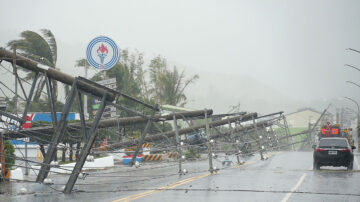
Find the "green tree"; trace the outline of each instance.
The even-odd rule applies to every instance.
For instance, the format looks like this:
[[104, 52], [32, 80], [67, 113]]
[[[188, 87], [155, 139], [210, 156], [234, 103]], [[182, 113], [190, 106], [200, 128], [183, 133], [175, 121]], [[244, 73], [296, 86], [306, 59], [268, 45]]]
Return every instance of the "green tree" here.
[[83, 59], [76, 60], [75, 65], [77, 67], [85, 67], [83, 68], [88, 67], [90, 66], [90, 65], [86, 59], [85, 58], [81, 58]]
[[[46, 65], [52, 68], [56, 68], [57, 54], [57, 46], [55, 38], [53, 34], [50, 30], [45, 29], [41, 29], [40, 31], [42, 35], [32, 31], [24, 31], [20, 33], [21, 39], [9, 41], [7, 45], [12, 49], [17, 48], [15, 49], [23, 55], [38, 62]], [[39, 101], [40, 97], [41, 97], [41, 93], [45, 85], [45, 80], [44, 76], [40, 76], [38, 84], [34, 96], [34, 100], [35, 102]], [[30, 72], [25, 69], [23, 70], [28, 72], [26, 79], [31, 80], [34, 78], [35, 74], [34, 72]], [[53, 80], [53, 85], [56, 91], [55, 96], [57, 96], [57, 82]]]
[[189, 84], [193, 83], [200, 77], [197, 75], [191, 76], [190, 78], [186, 79], [185, 71], [184, 70], [180, 72], [175, 65], [171, 71], [168, 67], [166, 59], [160, 56], [158, 56], [152, 60], [149, 66], [150, 78], [152, 86], [150, 90], [156, 102], [162, 104], [168, 104], [176, 106], [183, 106], [187, 103], [187, 98], [184, 92], [186, 88]]
[[[143, 54], [136, 51], [133, 53], [129, 53], [127, 49], [121, 51], [121, 56], [119, 61], [114, 67], [109, 70], [100, 72], [94, 75], [90, 80], [97, 81], [112, 78], [116, 78], [117, 84], [117, 90], [137, 98], [142, 98], [147, 95], [147, 85], [145, 79], [145, 72], [143, 66], [144, 62], [143, 58]], [[76, 62], [76, 66], [85, 66], [86, 59], [81, 59]]]

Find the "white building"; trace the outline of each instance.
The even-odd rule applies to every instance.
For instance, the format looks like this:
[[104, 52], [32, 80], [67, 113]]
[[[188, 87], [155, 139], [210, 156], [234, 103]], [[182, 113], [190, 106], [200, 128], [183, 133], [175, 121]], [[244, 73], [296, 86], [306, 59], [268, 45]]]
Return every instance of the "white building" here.
[[[304, 109], [299, 109], [298, 111], [285, 115], [286, 118], [289, 126], [291, 128], [308, 128], [309, 124], [309, 123], [313, 124], [317, 123], [316, 122], [320, 117], [322, 113], [311, 108], [302, 108]], [[329, 113], [327, 113], [324, 118], [323, 120], [332, 122], [332, 119], [333, 115]]]

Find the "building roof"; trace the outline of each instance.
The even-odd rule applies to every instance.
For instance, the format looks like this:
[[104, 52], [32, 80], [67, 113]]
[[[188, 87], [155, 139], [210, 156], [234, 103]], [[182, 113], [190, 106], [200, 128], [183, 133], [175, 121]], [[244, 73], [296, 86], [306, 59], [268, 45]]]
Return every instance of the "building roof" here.
[[299, 113], [306, 111], [311, 111], [315, 113], [322, 114], [322, 113], [312, 108], [308, 107], [307, 108], [303, 108], [299, 109], [295, 112], [290, 113], [286, 115], [286, 116], [294, 114]]

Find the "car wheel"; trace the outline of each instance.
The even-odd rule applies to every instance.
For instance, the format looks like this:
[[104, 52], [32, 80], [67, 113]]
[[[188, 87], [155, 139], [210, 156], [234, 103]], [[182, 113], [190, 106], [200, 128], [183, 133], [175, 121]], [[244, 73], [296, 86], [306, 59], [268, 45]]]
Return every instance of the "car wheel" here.
[[320, 170], [320, 166], [318, 162], [317, 164], [314, 159], [313, 164], [313, 170]]
[[353, 161], [352, 161], [348, 164], [347, 169], [348, 170], [353, 170]]

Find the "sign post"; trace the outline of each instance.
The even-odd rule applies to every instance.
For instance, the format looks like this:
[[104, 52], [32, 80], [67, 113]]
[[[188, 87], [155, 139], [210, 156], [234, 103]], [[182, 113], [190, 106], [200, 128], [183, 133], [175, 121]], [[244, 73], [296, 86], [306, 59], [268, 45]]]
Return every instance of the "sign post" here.
[[86, 53], [87, 59], [90, 65], [96, 69], [99, 70], [108, 70], [115, 66], [118, 61], [120, 56], [120, 52], [118, 47], [114, 41], [108, 37], [104, 36], [99, 36], [90, 41], [90, 42], [87, 47]]
[[[120, 57], [120, 52], [118, 47], [115, 42], [111, 38], [104, 36], [99, 36], [91, 40], [87, 47], [86, 54], [88, 63], [94, 68], [98, 70], [108, 70], [116, 65]], [[116, 78], [111, 78], [113, 79], [104, 80], [96, 82], [107, 87], [111, 89], [116, 89]], [[105, 109], [105, 113], [103, 117], [114, 117], [116, 114], [116, 108], [112, 106], [107, 106]], [[93, 108], [93, 116], [95, 112], [96, 113], [100, 105], [100, 101], [94, 100], [92, 108]]]

